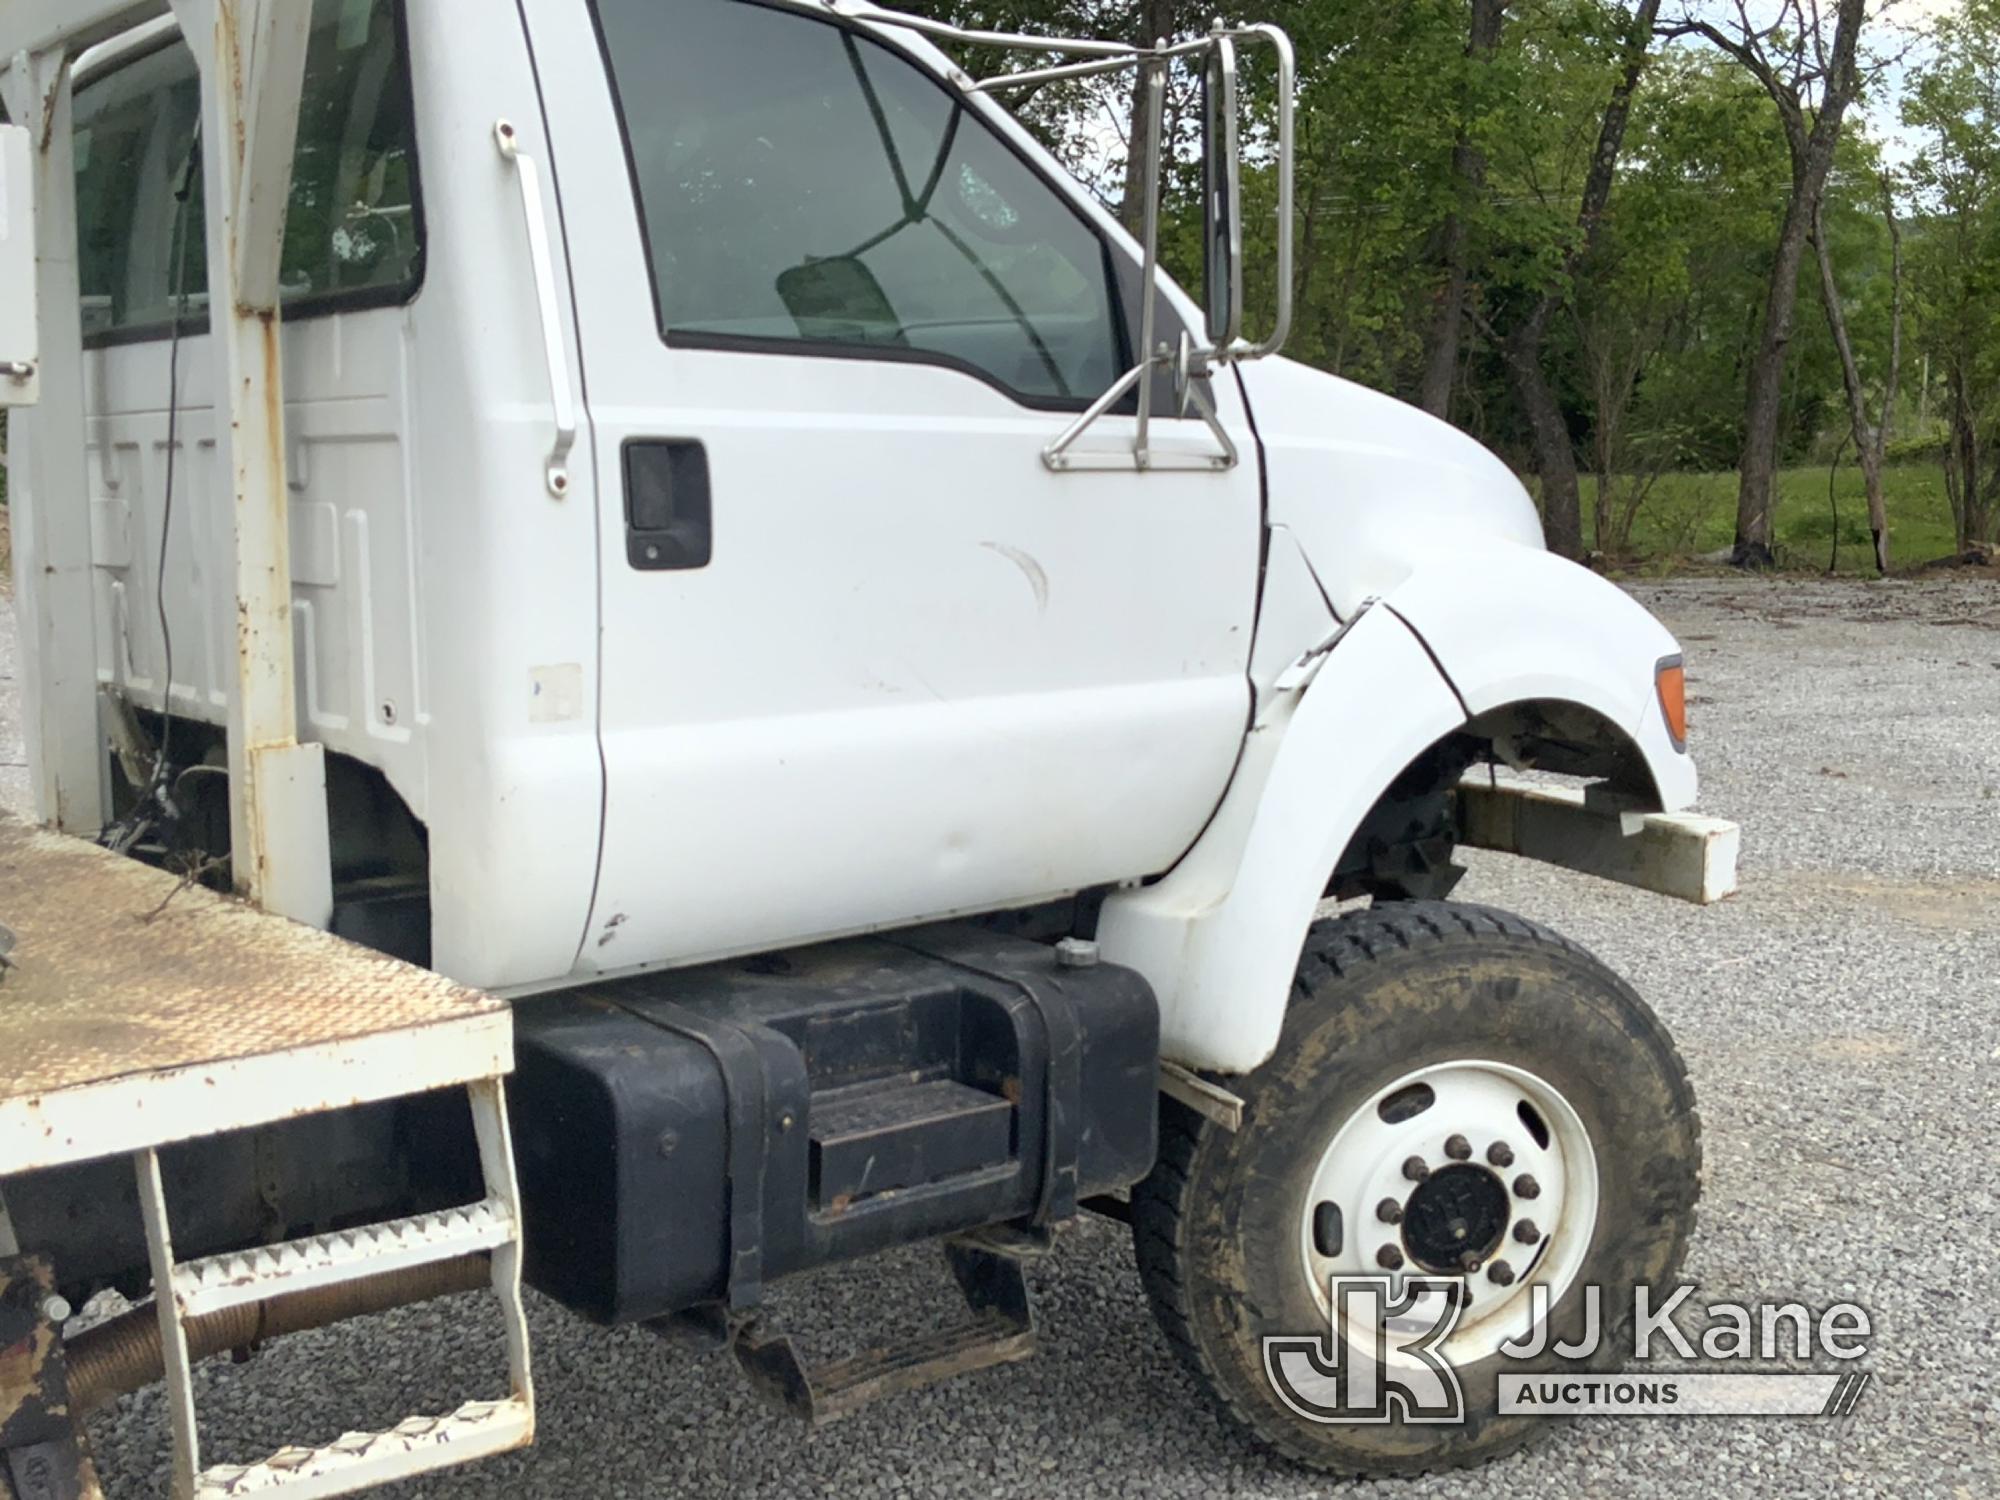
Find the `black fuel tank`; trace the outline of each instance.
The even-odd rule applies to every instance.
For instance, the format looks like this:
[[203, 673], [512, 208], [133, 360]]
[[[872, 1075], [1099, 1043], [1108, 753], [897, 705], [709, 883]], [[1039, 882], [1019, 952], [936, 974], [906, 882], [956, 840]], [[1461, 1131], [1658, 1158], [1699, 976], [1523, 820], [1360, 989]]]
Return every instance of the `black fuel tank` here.
[[1048, 945], [951, 925], [607, 983], [517, 1004], [512, 1112], [532, 1284], [602, 1323], [645, 1319], [710, 1301], [754, 1306], [765, 1279], [911, 1241], [1004, 1221], [1052, 1222], [1075, 1213], [1077, 1198], [1133, 1183], [1150, 1171], [1156, 1150], [1158, 1013], [1145, 979], [1119, 965], [1062, 966]]

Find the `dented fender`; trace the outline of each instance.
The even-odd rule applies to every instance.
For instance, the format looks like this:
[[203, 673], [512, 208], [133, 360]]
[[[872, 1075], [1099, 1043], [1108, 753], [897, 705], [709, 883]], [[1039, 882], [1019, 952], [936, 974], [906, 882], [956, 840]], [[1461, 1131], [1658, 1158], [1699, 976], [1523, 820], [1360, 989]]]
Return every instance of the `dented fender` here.
[[[1203, 836], [1166, 878], [1107, 900], [1098, 935], [1105, 957], [1145, 973], [1161, 1000], [1163, 1056], [1190, 1067], [1242, 1073], [1261, 1065], [1277, 1046], [1299, 952], [1337, 861], [1380, 795], [1418, 754], [1483, 712], [1516, 703], [1554, 700], [1581, 704], [1628, 736], [1646, 760], [1665, 811], [1688, 807], [1697, 789], [1693, 762], [1673, 744], [1654, 696], [1654, 667], [1679, 649], [1669, 631], [1620, 589], [1580, 567], [1539, 550], [1502, 543], [1436, 551], [1379, 599], [1369, 599], [1328, 635], [1306, 596], [1314, 562], [1283, 528], [1274, 528], [1266, 613], [1251, 663], [1257, 710], [1234, 781]], [[1267, 638], [1275, 593], [1290, 601], [1281, 638]]]

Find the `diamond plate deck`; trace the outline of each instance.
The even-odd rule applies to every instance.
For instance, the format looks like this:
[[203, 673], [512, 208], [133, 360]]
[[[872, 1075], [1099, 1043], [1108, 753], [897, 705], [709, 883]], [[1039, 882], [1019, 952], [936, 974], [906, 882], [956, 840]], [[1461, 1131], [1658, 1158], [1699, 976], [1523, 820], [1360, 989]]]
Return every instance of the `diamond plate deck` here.
[[436, 975], [199, 888], [182, 889], [171, 874], [0, 814], [0, 920], [17, 934], [14, 965], [0, 981], [0, 1176], [505, 1074], [512, 1066], [511, 1016], [504, 1003]]

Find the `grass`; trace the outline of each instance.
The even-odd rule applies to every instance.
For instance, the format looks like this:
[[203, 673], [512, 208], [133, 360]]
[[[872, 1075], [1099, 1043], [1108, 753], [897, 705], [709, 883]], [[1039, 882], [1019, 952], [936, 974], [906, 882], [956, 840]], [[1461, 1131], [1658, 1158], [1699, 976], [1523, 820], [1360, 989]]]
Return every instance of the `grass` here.
[[[1827, 469], [1821, 467], [1788, 469], [1780, 473], [1774, 526], [1776, 551], [1782, 567], [1819, 572], [1827, 569], [1838, 509], [1839, 573], [1870, 576], [1874, 573], [1864, 487], [1859, 469], [1849, 464], [1840, 468], [1833, 485], [1833, 507], [1829, 506]], [[1733, 471], [1706, 473], [1670, 473], [1660, 476], [1634, 522], [1630, 552], [1642, 567], [1668, 571], [1688, 559], [1728, 548], [1733, 542], [1738, 479]], [[1956, 553], [1954, 525], [1940, 467], [1927, 464], [1890, 467], [1884, 474], [1892, 567], [1907, 568]], [[1587, 528], [1596, 485], [1587, 478], [1583, 498]]]

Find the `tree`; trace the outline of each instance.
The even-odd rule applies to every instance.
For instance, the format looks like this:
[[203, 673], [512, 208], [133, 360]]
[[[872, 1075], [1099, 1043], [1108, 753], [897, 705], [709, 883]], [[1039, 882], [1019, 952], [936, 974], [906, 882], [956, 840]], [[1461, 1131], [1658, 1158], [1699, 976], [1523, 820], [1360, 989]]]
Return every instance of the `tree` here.
[[[1131, 81], [1129, 103], [1126, 113], [1126, 147], [1120, 215], [1129, 230], [1136, 234], [1142, 231], [1146, 190], [1144, 171], [1150, 149], [1146, 103], [1148, 76], [1145, 69], [1134, 69]], [[1187, 0], [1138, 0], [1136, 20], [1119, 29], [1114, 23], [1108, 30], [1135, 45], [1150, 45], [1159, 40], [1175, 40], [1197, 21], [1197, 8]], [[1171, 126], [1166, 126], [1171, 140]]]
[[1437, 260], [1441, 276], [1425, 341], [1424, 366], [1418, 404], [1433, 416], [1447, 417], [1458, 370], [1470, 275], [1471, 227], [1484, 192], [1487, 161], [1474, 124], [1505, 25], [1510, 0], [1469, 0], [1469, 20], [1458, 112], [1458, 132], [1451, 157], [1456, 200], [1439, 226]]
[[1674, 31], [1703, 37], [1747, 70], [1776, 106], [1791, 166], [1792, 183], [1776, 245], [1762, 311], [1759, 341], [1748, 371], [1734, 553], [1738, 566], [1772, 566], [1772, 523], [1784, 382], [1803, 254], [1830, 171], [1846, 111], [1862, 89], [1859, 42], [1865, 18], [1865, 0], [1834, 0], [1833, 33], [1829, 42], [1820, 0], [1782, 0], [1770, 25], [1754, 23], [1746, 0], [1734, 0], [1735, 20], [1720, 25], [1689, 16]]
[[1583, 554], [1580, 483], [1576, 453], [1566, 416], [1543, 364], [1550, 322], [1567, 303], [1577, 267], [1596, 249], [1609, 203], [1635, 93], [1647, 61], [1661, 0], [1641, 0], [1623, 19], [1618, 45], [1618, 70], [1602, 112], [1570, 243], [1560, 254], [1555, 270], [1502, 340], [1502, 349], [1513, 389], [1530, 432], [1542, 487], [1544, 527], [1551, 548], [1574, 559]]
[[1940, 25], [1934, 59], [1919, 71], [1903, 108], [1903, 119], [1926, 139], [1909, 172], [1928, 221], [1913, 247], [1913, 285], [1923, 347], [1942, 375], [1945, 389], [1944, 471], [1961, 554], [1992, 546], [2000, 507], [2000, 0], [1970, 0], [1961, 15]]
[[[1463, 0], [1409, 0], [1392, 6], [1306, 0], [1277, 11], [1299, 48], [1297, 316], [1291, 354], [1338, 374], [1420, 401], [1425, 339], [1434, 312], [1436, 227], [1459, 200], [1451, 166], [1458, 132], [1447, 84], [1464, 64]], [[1246, 214], [1246, 230], [1262, 235], [1264, 221]], [[1253, 272], [1269, 258], [1252, 256]]]
[[1826, 231], [1823, 201], [1814, 205], [1811, 236], [1820, 275], [1822, 302], [1840, 361], [1852, 435], [1862, 469], [1878, 574], [1886, 574], [1889, 567], [1889, 544], [1883, 469], [1900, 376], [1903, 322], [1903, 277], [1902, 242], [1890, 179], [1885, 175], [1880, 179], [1883, 216], [1891, 239], [1892, 286], [1888, 362], [1879, 420], [1872, 420], [1837, 281], [1832, 250]]

